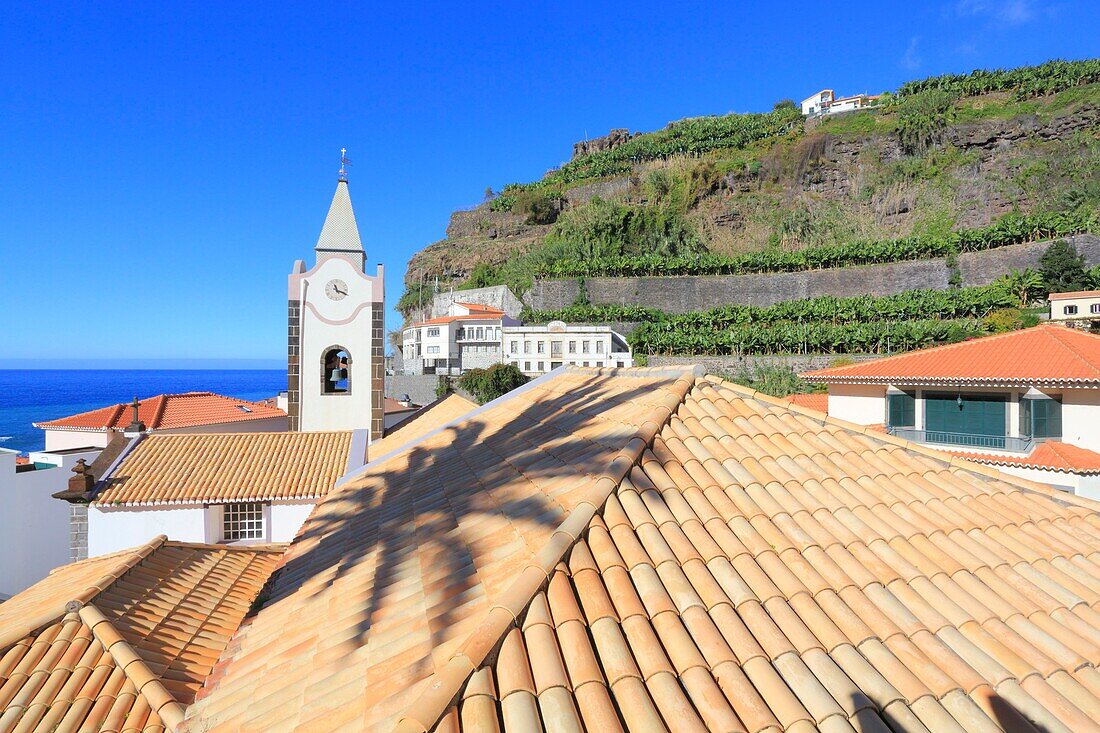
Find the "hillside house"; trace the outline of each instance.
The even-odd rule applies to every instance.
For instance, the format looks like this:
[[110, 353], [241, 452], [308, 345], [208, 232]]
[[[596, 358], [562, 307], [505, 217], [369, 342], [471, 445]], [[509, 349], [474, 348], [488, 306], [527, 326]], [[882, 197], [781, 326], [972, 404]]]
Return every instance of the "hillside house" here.
[[890, 435], [952, 451], [975, 461], [1001, 466], [1007, 472], [1092, 498], [1100, 498], [1100, 337], [1052, 323], [1031, 328], [803, 374], [806, 380], [828, 384], [828, 414], [863, 425], [883, 425]]
[[813, 117], [852, 111], [872, 106], [878, 101], [879, 95], [860, 94], [843, 97], [836, 97], [832, 89], [824, 89], [801, 101], [801, 111], [804, 116]]
[[1077, 323], [1090, 326], [1092, 322], [1100, 322], [1100, 290], [1052, 293], [1048, 296], [1049, 308], [1049, 320]]
[[501, 362], [501, 338], [503, 326], [518, 325], [519, 321], [506, 315], [503, 311], [493, 307], [472, 303], [452, 302], [446, 315], [408, 325], [402, 332], [402, 360], [406, 374], [433, 374], [457, 376], [469, 369], [485, 368]]
[[634, 366], [630, 348], [624, 337], [606, 326], [586, 325], [568, 325], [561, 321], [553, 321], [544, 325], [504, 326], [502, 337], [504, 363], [515, 364], [525, 375], [540, 375], [565, 365], [596, 367], [620, 368]]

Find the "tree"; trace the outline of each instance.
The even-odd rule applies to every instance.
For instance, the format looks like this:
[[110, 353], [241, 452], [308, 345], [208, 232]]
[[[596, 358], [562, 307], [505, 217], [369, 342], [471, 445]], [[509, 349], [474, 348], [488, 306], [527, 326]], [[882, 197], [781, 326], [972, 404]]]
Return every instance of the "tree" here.
[[484, 200], [489, 201], [496, 197], [496, 193], [493, 190], [491, 186], [487, 186], [484, 193]]
[[479, 403], [483, 404], [499, 397], [525, 384], [529, 379], [513, 364], [497, 364], [485, 369], [472, 369], [464, 373], [458, 380], [458, 386], [473, 395]]
[[773, 106], [773, 111], [778, 111], [788, 109], [792, 109], [796, 110], [800, 109], [796, 102], [791, 99], [783, 99], [776, 102]]
[[1089, 289], [1091, 279], [1086, 269], [1084, 256], [1078, 253], [1074, 245], [1064, 240], [1059, 240], [1050, 245], [1040, 259], [1040, 269], [1047, 292], [1055, 293]]
[[1013, 270], [997, 279], [994, 283], [1001, 287], [1017, 301], [1020, 308], [1026, 308], [1038, 296], [1043, 295], [1044, 280], [1042, 274], [1030, 269], [1022, 270]]

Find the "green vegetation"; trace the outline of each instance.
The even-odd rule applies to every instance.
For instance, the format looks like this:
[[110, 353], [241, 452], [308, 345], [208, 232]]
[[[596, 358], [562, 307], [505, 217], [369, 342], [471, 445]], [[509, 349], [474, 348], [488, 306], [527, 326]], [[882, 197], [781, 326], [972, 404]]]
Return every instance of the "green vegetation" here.
[[1061, 239], [1049, 246], [1040, 259], [1040, 270], [1043, 282], [1048, 292], [1068, 292], [1087, 289], [1092, 285], [1089, 273], [1086, 269], [1084, 256], [1078, 253], [1074, 245]]
[[414, 309], [430, 304], [435, 293], [434, 288], [431, 284], [421, 281], [406, 286], [406, 290], [402, 295], [396, 304], [395, 308], [403, 314], [407, 314]]
[[777, 397], [784, 397], [791, 394], [800, 394], [825, 391], [823, 385], [809, 383], [798, 376], [792, 368], [786, 366], [770, 365], [763, 365], [751, 370], [745, 366], [735, 374], [728, 374], [722, 375], [734, 382], [751, 388], [763, 393]]
[[955, 119], [955, 96], [947, 90], [932, 88], [900, 98], [895, 104], [895, 110], [897, 114], [897, 133], [903, 149], [910, 154], [922, 153], [940, 142], [943, 134]]
[[473, 395], [478, 402], [483, 404], [499, 397], [525, 384], [529, 379], [513, 364], [497, 364], [485, 369], [472, 369], [464, 373], [458, 380], [458, 386]]
[[666, 322], [641, 324], [630, 336], [632, 348], [652, 354], [701, 354], [705, 355], [750, 354], [863, 353], [886, 354], [945, 343], [953, 343], [987, 333], [983, 323], [975, 319], [932, 320], [926, 319], [896, 322], [881, 321], [842, 323], [808, 322], [752, 323], [735, 326], [721, 330], [689, 323], [670, 324]]
[[879, 241], [861, 241], [789, 251], [773, 248], [760, 252], [731, 257], [712, 254], [669, 255], [652, 253], [611, 256], [569, 257], [543, 262], [537, 275], [554, 278], [660, 275], [727, 275], [760, 272], [786, 272], [943, 257], [951, 253], [980, 251], [1018, 243], [1074, 234], [1092, 230], [1096, 224], [1096, 211], [1052, 212], [1027, 215], [1009, 213], [989, 227], [938, 234]]
[[514, 210], [521, 192], [539, 189], [549, 189], [629, 172], [637, 163], [687, 154], [698, 155], [715, 149], [739, 149], [757, 140], [777, 137], [802, 128], [801, 112], [792, 106], [777, 105], [776, 109], [769, 113], [735, 114], [689, 118], [671, 123], [663, 130], [640, 135], [615, 148], [581, 156], [546, 175], [541, 181], [527, 184], [509, 184], [490, 206], [495, 211]]
[[982, 320], [985, 329], [993, 333], [1000, 333], [1038, 325], [1040, 320], [1037, 315], [1024, 312], [1017, 308], [1004, 308], [993, 311]]
[[1077, 61], [1054, 60], [1035, 66], [1026, 66], [1008, 70], [976, 70], [966, 74], [947, 74], [904, 83], [893, 97], [899, 102], [908, 97], [934, 90], [947, 93], [955, 97], [969, 97], [1003, 91], [1011, 91], [1016, 99], [1026, 99], [1055, 93], [1075, 87], [1100, 81], [1100, 59], [1088, 59]]

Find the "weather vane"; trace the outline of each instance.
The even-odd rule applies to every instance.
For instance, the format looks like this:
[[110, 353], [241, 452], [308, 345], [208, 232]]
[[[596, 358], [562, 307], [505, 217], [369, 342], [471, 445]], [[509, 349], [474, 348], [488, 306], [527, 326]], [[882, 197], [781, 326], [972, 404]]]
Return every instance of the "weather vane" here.
[[347, 174], [346, 167], [351, 165], [351, 161], [346, 156], [347, 148], [341, 148], [341, 166], [338, 173], [339, 175], [339, 180], [347, 182]]

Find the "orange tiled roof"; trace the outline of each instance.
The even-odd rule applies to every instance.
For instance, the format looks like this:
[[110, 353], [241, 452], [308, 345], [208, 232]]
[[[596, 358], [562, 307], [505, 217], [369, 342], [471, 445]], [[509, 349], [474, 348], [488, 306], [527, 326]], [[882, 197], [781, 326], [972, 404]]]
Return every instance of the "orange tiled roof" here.
[[406, 405], [395, 399], [388, 397], [384, 397], [383, 408], [384, 413], [389, 414], [394, 413], [415, 411], [421, 408], [416, 405]]
[[786, 397], [793, 404], [824, 413], [828, 412], [828, 393], [804, 393], [802, 394], [791, 394]]
[[[276, 407], [259, 402], [252, 402], [207, 392], [191, 392], [179, 394], [163, 394], [141, 400], [139, 406], [139, 417], [149, 430], [164, 430], [227, 423], [232, 423], [286, 416], [285, 412]], [[128, 404], [118, 404], [54, 420], [34, 423], [35, 427], [45, 429], [91, 430], [124, 429], [132, 423], [132, 407]]]
[[373, 461], [436, 430], [477, 408], [477, 404], [455, 393], [450, 393], [443, 398], [423, 407], [414, 415], [388, 431], [384, 437], [371, 443], [368, 447], [368, 455]]
[[503, 312], [499, 311], [495, 312], [479, 312], [462, 315], [446, 316], [438, 317], [412, 324], [412, 327], [416, 327], [428, 325], [444, 324], [458, 321], [469, 320], [482, 320], [499, 318], [503, 316]]
[[0, 605], [0, 730], [36, 732], [73, 731], [146, 731], [151, 733], [174, 729], [280, 559], [282, 547], [227, 548], [167, 542], [163, 536], [139, 548], [64, 566], [37, 584]]
[[491, 306], [480, 304], [455, 301], [455, 304], [462, 306], [473, 312], [478, 312], [496, 314], [503, 314], [503, 310]]
[[708, 730], [765, 732], [827, 730], [1030, 730], [1024, 717], [1046, 730], [1095, 730], [1100, 713], [1100, 552], [1100, 505], [1029, 482], [685, 370], [568, 370], [541, 379], [366, 467], [355, 479], [320, 503], [286, 556], [269, 602], [236, 637], [184, 724], [186, 731]]
[[1054, 324], [1044, 324], [1035, 327], [943, 346], [934, 347], [850, 365], [808, 372], [801, 376], [812, 381], [831, 383], [941, 384], [974, 383], [1004, 385], [1047, 385], [1054, 386], [1081, 385], [1100, 386], [1100, 336]]
[[1054, 301], [1058, 300], [1079, 298], [1086, 297], [1100, 297], [1100, 290], [1091, 290], [1087, 291], [1079, 291], [1056, 293], [1050, 293], [1048, 296], [1048, 300]]
[[352, 432], [229, 433], [157, 434], [144, 437], [109, 476], [102, 477], [106, 484], [95, 495], [95, 502], [102, 504], [133, 504], [198, 503], [212, 501], [254, 501], [276, 499], [312, 499], [324, 496], [347, 469]]
[[1100, 473], [1100, 453], [1059, 441], [1046, 441], [1038, 444], [1028, 456], [1008, 456], [993, 454], [970, 453], [958, 451], [953, 454], [976, 462], [997, 465], [1029, 467], [1084, 474]]

